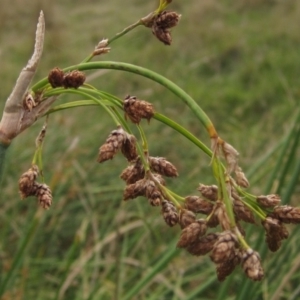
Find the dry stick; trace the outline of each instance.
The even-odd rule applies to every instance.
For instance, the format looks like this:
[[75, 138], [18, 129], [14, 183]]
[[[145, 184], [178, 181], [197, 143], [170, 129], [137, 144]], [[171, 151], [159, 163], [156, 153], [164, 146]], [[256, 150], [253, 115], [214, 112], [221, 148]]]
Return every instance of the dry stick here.
[[34, 52], [31, 58], [28, 62], [25, 68], [24, 67], [18, 78], [15, 86], [6, 102], [3, 113], [2, 119], [0, 123], [0, 143], [4, 144], [9, 145], [12, 139], [20, 133], [22, 126], [22, 122], [25, 111], [23, 106], [23, 102], [28, 90], [30, 84], [36, 71], [38, 63], [41, 57], [43, 49], [44, 38], [45, 30], [45, 24], [44, 15], [41, 10], [37, 26], [36, 35], [35, 41]]

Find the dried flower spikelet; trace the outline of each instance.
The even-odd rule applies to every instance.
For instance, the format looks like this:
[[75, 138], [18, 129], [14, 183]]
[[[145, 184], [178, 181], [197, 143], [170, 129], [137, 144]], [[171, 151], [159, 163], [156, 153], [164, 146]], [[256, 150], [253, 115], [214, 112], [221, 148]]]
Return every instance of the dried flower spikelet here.
[[35, 195], [35, 191], [34, 184], [39, 172], [37, 165], [32, 165], [32, 166], [29, 170], [22, 174], [20, 178], [18, 183], [19, 185], [19, 190], [21, 197], [21, 199], [23, 199], [27, 197]]
[[213, 248], [214, 245], [217, 240], [219, 235], [216, 233], [210, 233], [205, 236], [202, 237], [198, 240], [193, 243], [188, 245], [186, 248], [187, 251], [191, 254], [196, 256], [205, 255], [210, 252]]
[[172, 38], [169, 30], [165, 28], [161, 28], [154, 23], [153, 22], [152, 28], [152, 32], [155, 37], [160, 41], [166, 45], [171, 45], [172, 41]]
[[126, 133], [126, 138], [121, 148], [121, 151], [122, 153], [126, 158], [129, 162], [134, 161], [138, 156], [136, 145], [136, 139], [133, 135]]
[[207, 215], [208, 215], [212, 212], [213, 208], [214, 205], [208, 201], [201, 198], [197, 196], [189, 196], [185, 197], [185, 208], [194, 212], [195, 213], [201, 213]]
[[206, 222], [205, 220], [201, 219], [194, 222], [189, 225], [182, 230], [180, 238], [177, 244], [177, 247], [184, 248], [193, 243], [199, 240], [199, 238], [205, 234], [207, 229]]
[[150, 180], [147, 180], [146, 187], [146, 197], [148, 198], [149, 202], [152, 206], [158, 206], [160, 205], [163, 198], [161, 193], [160, 191], [157, 187], [154, 181]]
[[65, 74], [63, 80], [63, 84], [64, 88], [74, 88], [76, 89], [83, 85], [85, 81], [86, 77], [84, 73], [80, 71], [76, 70], [74, 70]]
[[229, 230], [230, 228], [230, 223], [229, 218], [226, 212], [224, 202], [223, 204], [222, 202], [218, 204], [215, 210], [215, 215], [217, 216], [219, 223], [221, 226], [223, 230]]
[[221, 282], [225, 280], [227, 276], [229, 276], [234, 270], [237, 265], [239, 265], [240, 262], [240, 258], [238, 254], [236, 254], [231, 260], [225, 261], [219, 264], [218, 263], [216, 267], [218, 279]]
[[218, 187], [215, 185], [209, 185], [199, 184], [199, 186], [197, 190], [201, 193], [202, 196], [212, 201], [214, 201], [218, 200]]
[[102, 39], [95, 48], [94, 52], [93, 53], [94, 56], [104, 54], [109, 53], [109, 52], [111, 48], [106, 46], [108, 46], [108, 39]]
[[154, 112], [153, 105], [150, 103], [146, 101], [137, 99], [135, 96], [132, 96], [128, 95], [125, 99], [123, 104], [123, 108], [125, 113], [125, 117], [128, 117], [133, 123], [138, 124], [139, 124], [142, 118], [147, 119], [148, 121], [154, 116]]
[[126, 138], [126, 132], [121, 128], [123, 127], [118, 127], [118, 129], [112, 131], [108, 137], [103, 145], [99, 148], [99, 152], [97, 161], [100, 163], [113, 158], [119, 149], [121, 149]]
[[241, 168], [237, 166], [235, 170], [234, 170], [236, 177], [236, 183], [240, 186], [244, 188], [248, 188], [250, 186], [249, 182]]
[[256, 199], [259, 205], [266, 208], [272, 208], [280, 204], [281, 200], [280, 196], [275, 194], [270, 194], [272, 195], [265, 195], [257, 196], [257, 198]]
[[158, 39], [166, 45], [171, 45], [172, 41], [172, 38], [169, 29], [177, 25], [181, 16], [174, 12], [162, 11], [164, 12], [162, 12], [156, 16], [152, 23], [152, 32]]
[[276, 206], [273, 211], [272, 215], [274, 216], [284, 223], [291, 223], [295, 224], [300, 223], [300, 208], [298, 207], [294, 207], [286, 205], [282, 206]]
[[217, 207], [215, 207], [213, 211], [208, 217], [207, 222], [207, 226], [211, 228], [213, 228], [219, 225], [219, 222], [218, 213], [216, 213]]
[[210, 257], [212, 261], [218, 264], [223, 262], [227, 260], [232, 260], [235, 255], [235, 253], [237, 245], [237, 239], [235, 235], [230, 231], [225, 231], [220, 234], [219, 234], [218, 238], [213, 247]]
[[123, 200], [125, 201], [136, 198], [139, 196], [145, 196], [146, 194], [146, 180], [144, 179], [142, 179], [132, 184], [127, 185], [123, 193]]
[[182, 229], [188, 226], [192, 223], [195, 222], [196, 218], [195, 214], [191, 211], [186, 209], [182, 209], [180, 212], [179, 219], [179, 223]]
[[221, 145], [224, 156], [228, 166], [227, 169], [227, 170], [229, 174], [233, 172], [238, 166], [238, 160], [239, 154], [237, 150], [232, 146], [229, 144], [225, 142], [224, 141]]
[[159, 26], [160, 28], [164, 28], [168, 29], [177, 26], [178, 23], [181, 17], [182, 16], [173, 11], [164, 11], [157, 15], [157, 16], [155, 20], [157, 26]]
[[56, 67], [49, 72], [48, 76], [48, 80], [52, 88], [62, 87], [63, 86], [64, 78], [64, 72], [60, 68]]
[[262, 220], [262, 224], [265, 229], [266, 233], [266, 242], [268, 246], [268, 247], [272, 252], [276, 252], [280, 247], [283, 239], [287, 239], [289, 235], [287, 228], [277, 219], [275, 219], [271, 217], [267, 217], [263, 222]]
[[247, 222], [253, 224], [255, 223], [255, 219], [253, 214], [249, 208], [240, 200], [236, 198], [233, 201], [233, 209], [236, 216], [238, 220], [243, 220], [241, 221]]
[[164, 176], [171, 177], [177, 177], [178, 175], [178, 173], [176, 167], [171, 163], [164, 158], [162, 157], [148, 157], [149, 161], [151, 170], [155, 172]]
[[45, 184], [36, 184], [36, 189], [35, 196], [36, 196], [41, 207], [45, 209], [49, 209], [52, 203], [52, 194], [51, 190], [49, 186]]
[[120, 176], [120, 178], [124, 180], [127, 184], [131, 184], [145, 177], [145, 171], [142, 163], [140, 158], [137, 158], [134, 164], [132, 165], [130, 165], [126, 168], [125, 168]]
[[255, 281], [259, 281], [263, 278], [264, 274], [264, 273], [263, 269], [261, 265], [261, 261], [260, 257], [258, 253], [252, 249], [248, 249], [242, 253], [241, 263], [244, 271], [248, 278], [249, 278]]
[[171, 227], [177, 224], [179, 219], [178, 211], [177, 210], [173, 203], [165, 199], [164, 199], [161, 204], [162, 206], [162, 211], [163, 217], [167, 225], [168, 225]]

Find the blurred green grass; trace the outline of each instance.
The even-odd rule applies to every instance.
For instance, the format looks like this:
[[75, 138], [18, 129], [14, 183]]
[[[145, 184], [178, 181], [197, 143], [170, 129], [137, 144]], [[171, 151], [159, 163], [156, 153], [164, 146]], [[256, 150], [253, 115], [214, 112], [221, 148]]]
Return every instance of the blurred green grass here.
[[[158, 208], [150, 208], [146, 200], [138, 199], [125, 203], [121, 201], [124, 184], [118, 177], [126, 163], [120, 157], [99, 166], [96, 162], [98, 149], [115, 125], [101, 110], [81, 108], [51, 116], [44, 151], [44, 171], [46, 180], [54, 189], [54, 202], [52, 208], [41, 216], [37, 231], [7, 289], [4, 299], [123, 299], [136, 283], [155, 267], [160, 258], [169, 253], [172, 261], [163, 267], [134, 299], [214, 299], [225, 285], [217, 283], [213, 266], [207, 257], [195, 258], [180, 250], [173, 255], [174, 241], [179, 235], [178, 228], [170, 229], [164, 224]], [[173, 31], [173, 44], [169, 48], [155, 40], [150, 30], [138, 28], [112, 45], [112, 52], [102, 59], [128, 62], [147, 67], [167, 77], [191, 94], [212, 119], [220, 135], [239, 150], [243, 169], [248, 171], [289, 132], [300, 98], [300, 37], [299, 33], [300, 3], [292, 0], [282, 1], [255, 0], [238, 2], [229, 0], [174, 1], [171, 7], [183, 15], [180, 24]], [[91, 52], [100, 39], [110, 37], [155, 8], [157, 1], [128, 1], [124, 12], [124, 2], [114, 0], [108, 1], [31, 1], [25, 5], [21, 0], [0, 0], [0, 41], [1, 109], [15, 82], [17, 75], [31, 55], [36, 22], [39, 10], [43, 8], [46, 19], [46, 37], [44, 53], [36, 78], [41, 79], [55, 66], [64, 67], [77, 63]], [[29, 167], [34, 150], [34, 140], [42, 125], [40, 121], [15, 140], [11, 148], [1, 192], [0, 221], [1, 234], [0, 251], [2, 280], [13, 262], [16, 252], [36, 213], [37, 205], [29, 199], [21, 203], [17, 188], [18, 177]], [[164, 156], [178, 166], [180, 177], [167, 183], [180, 195], [195, 194], [198, 182], [211, 183], [212, 179], [208, 158], [188, 142], [161, 124], [153, 121], [145, 129], [150, 145], [150, 153], [154, 156]], [[109, 71], [100, 74], [90, 82], [99, 88], [123, 98], [128, 93], [152, 102], [157, 111], [164, 113], [188, 128], [201, 139], [209, 143], [206, 133], [186, 107], [161, 87], [135, 75]], [[263, 193], [278, 158], [277, 152], [252, 175], [253, 183], [251, 191], [258, 194]], [[272, 284], [265, 279], [259, 299], [268, 299], [284, 275], [277, 274]], [[221, 299], [233, 299], [237, 291], [237, 283], [242, 283], [245, 277], [234, 275]], [[287, 299], [294, 291], [299, 274], [295, 272], [280, 299]], [[300, 199], [299, 180], [289, 201], [297, 204]], [[290, 239], [288, 251], [296, 255], [297, 249], [296, 239]], [[90, 253], [90, 257], [82, 266], [80, 261]], [[276, 192], [276, 184], [272, 184], [271, 192]], [[287, 184], [281, 187], [283, 194], [287, 188]], [[268, 276], [274, 267], [266, 270]], [[300, 155], [298, 146], [295, 157]]]

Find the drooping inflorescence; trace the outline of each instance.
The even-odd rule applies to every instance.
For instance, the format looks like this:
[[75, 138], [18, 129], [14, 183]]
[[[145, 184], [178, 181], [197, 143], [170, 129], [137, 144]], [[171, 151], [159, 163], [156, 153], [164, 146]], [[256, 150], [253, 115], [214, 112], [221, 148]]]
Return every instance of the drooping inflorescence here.
[[[213, 126], [205, 123], [211, 139], [211, 161], [216, 183], [211, 185], [198, 184], [196, 195], [186, 195], [181, 197], [167, 187], [165, 177], [173, 178], [178, 176], [178, 171], [175, 165], [163, 157], [154, 157], [150, 155], [145, 136], [140, 125], [144, 118], [149, 122], [155, 115], [155, 111], [151, 103], [129, 95], [122, 101], [118, 99], [107, 99], [96, 89], [91, 88], [91, 97], [87, 100], [94, 100], [93, 105], [104, 100], [110, 103], [106, 108], [116, 121], [117, 125], [116, 129], [112, 130], [103, 144], [99, 147], [97, 162], [101, 163], [113, 159], [119, 152], [126, 158], [128, 165], [122, 172], [120, 177], [126, 184], [123, 193], [123, 200], [127, 201], [140, 197], [146, 197], [151, 206], [161, 207], [161, 214], [166, 224], [171, 227], [178, 225], [181, 231], [176, 247], [185, 249], [194, 256], [207, 255], [215, 265], [218, 279], [223, 282], [239, 265], [247, 277], [255, 281], [261, 280], [264, 275], [261, 259], [259, 253], [252, 249], [246, 241], [244, 223], [259, 225], [265, 230], [265, 241], [271, 251], [276, 251], [281, 247], [283, 240], [288, 238], [289, 234], [285, 224], [300, 223], [300, 208], [280, 204], [281, 200], [279, 195], [265, 195], [255, 196], [244, 191], [250, 185], [248, 179], [238, 163], [239, 153], [233, 146], [223, 140], [212, 130]], [[163, 10], [172, 0], [161, 0], [157, 10], [130, 27], [126, 28], [113, 39], [102, 39], [95, 48], [90, 57], [108, 53], [110, 49], [110, 42], [128, 32], [138, 24], [142, 24], [151, 29], [154, 36], [165, 45], [170, 45], [172, 41], [170, 29], [178, 25], [181, 16], [175, 12]], [[86, 77], [84, 73], [78, 70], [73, 70], [66, 72], [58, 68], [53, 68], [48, 75], [46, 87], [33, 93], [27, 92], [22, 102], [26, 112], [30, 112], [49, 96], [57, 95], [61, 90], [72, 89], [79, 93], [80, 87], [85, 84]], [[34, 162], [30, 169], [22, 175], [19, 181], [19, 190], [22, 199], [32, 196], [37, 198], [39, 205], [48, 210], [52, 203], [52, 193], [48, 185], [36, 181], [40, 173], [38, 167]], [[130, 131], [125, 121], [129, 121], [139, 128], [143, 147], [139, 147], [138, 140]], [[124, 118], [114, 111], [120, 107], [124, 113]], [[192, 101], [186, 96], [182, 96], [185, 102]], [[180, 94], [179, 89], [175, 88], [175, 95]], [[208, 118], [204, 117], [200, 120], [206, 122]], [[118, 105], [113, 105], [119, 100]], [[157, 82], [161, 83], [161, 77]], [[89, 96], [87, 92], [83, 95]]]

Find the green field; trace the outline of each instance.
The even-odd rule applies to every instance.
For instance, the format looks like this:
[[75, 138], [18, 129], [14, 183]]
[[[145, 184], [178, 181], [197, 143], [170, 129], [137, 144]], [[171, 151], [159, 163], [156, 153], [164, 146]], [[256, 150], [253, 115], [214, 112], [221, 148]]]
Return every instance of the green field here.
[[[116, 126], [102, 108], [86, 107], [59, 112], [50, 116], [43, 154], [43, 170], [46, 182], [53, 189], [53, 204], [49, 211], [41, 211], [33, 198], [21, 201], [18, 190], [18, 178], [30, 167], [35, 148], [35, 139], [43, 124], [42, 119], [16, 138], [9, 150], [0, 193], [0, 299], [64, 299], [77, 300], [117, 299], [121, 300], [136, 299], [158, 300], [192, 299], [247, 299], [248, 294], [253, 299], [299, 299], [299, 226], [289, 225], [290, 236], [276, 254], [269, 252], [264, 242], [263, 230], [259, 224], [245, 227], [249, 244], [261, 254], [265, 273], [264, 281], [258, 283], [249, 281], [240, 268], [222, 283], [218, 282], [214, 266], [208, 256], [195, 257], [175, 247], [181, 231], [178, 226], [170, 228], [165, 224], [159, 208], [151, 207], [146, 199], [140, 198], [124, 202], [121, 197], [126, 184], [118, 177], [127, 164], [120, 155], [102, 164], [97, 163], [98, 149]], [[300, 198], [300, 30], [300, 2], [295, 0], [241, 0], [196, 0], [184, 1], [174, 0], [168, 8], [182, 14], [179, 25], [172, 30], [173, 44], [167, 47], [154, 38], [151, 29], [141, 26], [111, 44], [111, 52], [98, 59], [102, 60], [128, 62], [148, 68], [170, 79], [192, 96], [212, 120], [220, 136], [234, 146], [240, 152], [240, 164], [251, 182], [249, 191], [254, 194], [280, 193], [283, 203], [299, 206]], [[35, 82], [46, 76], [53, 67], [64, 68], [78, 63], [93, 51], [96, 44], [103, 38], [111, 38], [126, 27], [156, 9], [158, 1], [42, 1], [0, 0], [0, 104], [1, 112], [20, 71], [26, 64], [32, 53], [37, 19], [40, 9], [44, 11], [46, 22], [46, 36], [43, 56], [35, 78]], [[181, 196], [197, 194], [198, 183], [214, 184], [209, 157], [192, 144], [170, 128], [155, 120], [142, 123], [148, 140], [150, 155], [165, 157], [177, 166], [179, 177], [167, 180], [168, 187]], [[86, 73], [89, 83], [122, 99], [129, 94], [151, 102], [157, 112], [162, 113], [184, 126], [210, 147], [210, 141], [205, 129], [187, 106], [171, 93], [156, 83], [136, 75], [118, 71], [100, 70]], [[58, 104], [81, 98], [74, 96], [65, 96], [57, 100]]]

